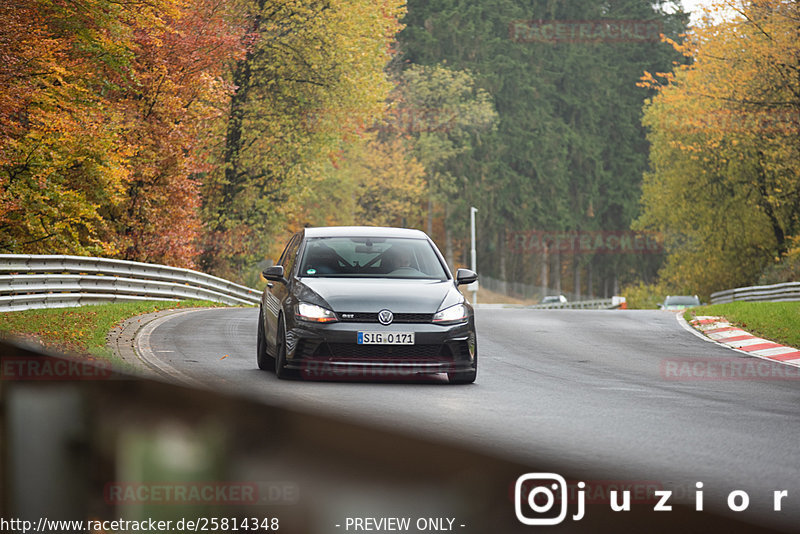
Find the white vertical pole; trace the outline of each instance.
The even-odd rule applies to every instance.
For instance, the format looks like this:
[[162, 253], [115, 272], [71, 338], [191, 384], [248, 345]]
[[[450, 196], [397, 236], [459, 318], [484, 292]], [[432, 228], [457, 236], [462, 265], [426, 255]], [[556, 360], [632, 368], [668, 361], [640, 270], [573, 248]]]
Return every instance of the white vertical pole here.
[[[475, 214], [478, 210], [474, 207], [470, 207], [470, 212], [471, 238], [471, 270], [477, 273], [476, 250], [476, 233]], [[477, 287], [473, 292], [473, 306], [477, 305]]]

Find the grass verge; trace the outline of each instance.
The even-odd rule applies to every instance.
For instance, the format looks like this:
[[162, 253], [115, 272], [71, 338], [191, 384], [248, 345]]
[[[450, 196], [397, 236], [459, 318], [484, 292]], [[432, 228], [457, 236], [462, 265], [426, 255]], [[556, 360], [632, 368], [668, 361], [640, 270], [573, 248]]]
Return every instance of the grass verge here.
[[16, 338], [41, 343], [46, 349], [106, 360], [117, 366], [121, 363], [106, 346], [106, 336], [111, 329], [123, 320], [139, 315], [167, 309], [197, 307], [215, 307], [223, 305], [209, 301], [191, 300], [183, 301], [151, 301], [115, 303], [78, 307], [16, 311], [0, 313], [0, 336]]
[[685, 312], [684, 316], [688, 321], [697, 316], [722, 316], [732, 323], [759, 337], [794, 347], [800, 348], [800, 302], [733, 302], [724, 304], [716, 304], [693, 308]]

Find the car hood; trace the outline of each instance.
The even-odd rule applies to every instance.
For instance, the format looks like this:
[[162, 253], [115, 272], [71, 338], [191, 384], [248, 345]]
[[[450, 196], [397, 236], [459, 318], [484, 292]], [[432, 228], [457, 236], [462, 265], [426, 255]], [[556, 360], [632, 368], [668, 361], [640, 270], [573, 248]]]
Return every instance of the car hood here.
[[[370, 313], [388, 309], [395, 313], [434, 313], [440, 309], [463, 301], [463, 297], [451, 280], [444, 281], [432, 280], [416, 280], [331, 278], [315, 278], [305, 277], [300, 283], [326, 301], [330, 308], [338, 312], [359, 312]], [[303, 300], [302, 290], [296, 294]]]

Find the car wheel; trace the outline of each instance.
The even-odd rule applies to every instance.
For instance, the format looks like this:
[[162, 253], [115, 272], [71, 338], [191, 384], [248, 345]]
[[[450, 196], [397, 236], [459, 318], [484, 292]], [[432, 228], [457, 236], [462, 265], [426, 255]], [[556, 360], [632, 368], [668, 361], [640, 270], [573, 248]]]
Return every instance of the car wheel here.
[[454, 372], [447, 373], [449, 384], [468, 384], [472, 383], [476, 380], [477, 370], [472, 371]]
[[269, 370], [274, 368], [274, 359], [267, 352], [266, 338], [264, 333], [263, 320], [263, 314], [260, 308], [259, 313], [257, 333], [257, 363], [260, 370]]
[[276, 377], [280, 379], [286, 379], [291, 378], [291, 372], [286, 369], [286, 339], [284, 322], [282, 317], [279, 317], [278, 328], [276, 339], [275, 362], [275, 366], [274, 366]]
[[477, 351], [474, 357], [474, 361], [475, 369], [470, 371], [465, 371], [451, 372], [447, 373], [448, 379], [449, 384], [467, 384], [474, 383], [476, 379], [477, 373], [477, 367], [478, 363], [477, 358]]

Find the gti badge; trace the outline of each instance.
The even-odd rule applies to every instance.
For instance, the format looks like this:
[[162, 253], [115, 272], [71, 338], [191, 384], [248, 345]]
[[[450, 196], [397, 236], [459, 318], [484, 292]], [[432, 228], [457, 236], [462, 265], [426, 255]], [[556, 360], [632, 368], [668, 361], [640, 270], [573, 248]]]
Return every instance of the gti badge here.
[[378, 314], [378, 318], [379, 322], [383, 325], [388, 325], [392, 323], [393, 319], [393, 313], [387, 309], [383, 309]]

